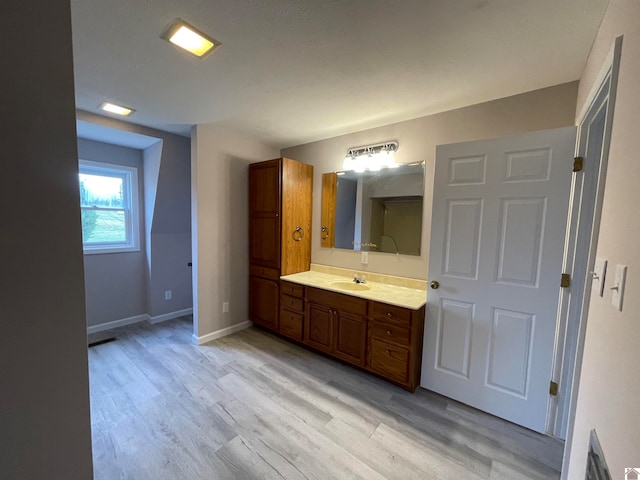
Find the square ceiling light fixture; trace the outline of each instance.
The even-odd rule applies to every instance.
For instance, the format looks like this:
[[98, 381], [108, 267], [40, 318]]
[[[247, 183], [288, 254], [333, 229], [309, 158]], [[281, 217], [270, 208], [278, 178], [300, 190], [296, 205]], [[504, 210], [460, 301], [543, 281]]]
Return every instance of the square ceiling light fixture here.
[[176, 19], [166, 31], [160, 36], [165, 40], [183, 49], [199, 58], [203, 58], [221, 44], [221, 43], [208, 36], [181, 19]]
[[104, 101], [100, 104], [99, 108], [104, 111], [122, 116], [131, 116], [135, 111], [134, 109], [109, 102]]

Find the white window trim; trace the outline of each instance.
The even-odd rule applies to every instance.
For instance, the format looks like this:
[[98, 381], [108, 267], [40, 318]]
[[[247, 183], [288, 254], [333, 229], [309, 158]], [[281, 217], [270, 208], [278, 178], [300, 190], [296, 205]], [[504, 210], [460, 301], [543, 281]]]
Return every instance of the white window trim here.
[[135, 252], [140, 251], [140, 229], [138, 171], [136, 167], [79, 159], [79, 173], [94, 173], [98, 175], [110, 171], [118, 174], [118, 176], [124, 175], [130, 188], [125, 190], [124, 195], [128, 198], [130, 207], [129, 210], [130, 238], [128, 242], [124, 244], [100, 244], [88, 245], [83, 243], [84, 255]]

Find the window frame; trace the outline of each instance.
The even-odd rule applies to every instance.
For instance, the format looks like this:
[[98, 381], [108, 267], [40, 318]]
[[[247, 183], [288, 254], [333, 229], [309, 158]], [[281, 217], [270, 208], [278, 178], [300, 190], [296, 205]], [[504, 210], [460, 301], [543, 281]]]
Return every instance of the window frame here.
[[[140, 228], [138, 170], [135, 166], [122, 165], [79, 159], [79, 174], [84, 174], [115, 177], [123, 179], [123, 208], [93, 207], [84, 207], [80, 204], [81, 215], [83, 210], [123, 210], [125, 217], [125, 234], [128, 239], [124, 242], [107, 242], [87, 244], [83, 241], [83, 254], [102, 254], [136, 252], [140, 251]], [[80, 179], [78, 175], [78, 189], [80, 184]]]

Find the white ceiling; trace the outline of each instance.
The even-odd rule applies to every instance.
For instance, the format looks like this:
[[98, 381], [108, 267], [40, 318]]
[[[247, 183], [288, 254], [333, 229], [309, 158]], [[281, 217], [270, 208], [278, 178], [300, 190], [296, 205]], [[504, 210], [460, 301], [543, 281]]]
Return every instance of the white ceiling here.
[[[192, 124], [216, 123], [243, 131], [274, 146], [282, 148], [465, 106], [578, 79], [609, 0], [71, 0], [72, 9], [77, 108], [94, 112], [104, 99], [137, 109], [129, 121], [188, 136]], [[223, 43], [221, 47], [201, 61], [159, 38], [162, 32], [178, 16]]]

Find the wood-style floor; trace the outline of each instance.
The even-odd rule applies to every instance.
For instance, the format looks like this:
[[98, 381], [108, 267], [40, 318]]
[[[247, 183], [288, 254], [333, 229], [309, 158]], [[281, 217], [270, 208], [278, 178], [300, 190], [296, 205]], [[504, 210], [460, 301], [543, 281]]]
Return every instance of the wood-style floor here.
[[367, 374], [284, 341], [254, 327], [199, 347], [191, 343], [192, 326], [190, 317], [152, 326], [143, 323], [115, 330], [116, 341], [89, 348], [94, 466], [96, 480], [299, 479], [422, 479], [509, 479], [559, 479], [563, 444], [424, 390], [411, 394]]

